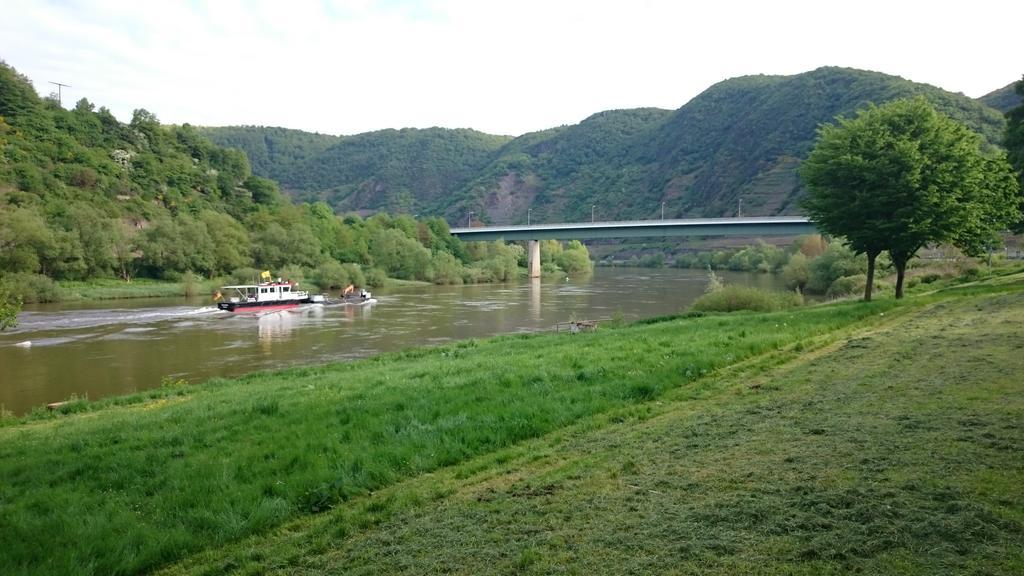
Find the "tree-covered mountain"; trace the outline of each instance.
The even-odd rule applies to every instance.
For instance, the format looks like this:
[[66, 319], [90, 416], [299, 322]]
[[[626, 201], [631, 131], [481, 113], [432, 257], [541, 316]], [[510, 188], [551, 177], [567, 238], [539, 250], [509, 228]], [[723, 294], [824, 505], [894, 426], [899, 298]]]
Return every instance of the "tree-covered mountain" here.
[[295, 169], [317, 156], [332, 145], [338, 142], [340, 137], [285, 128], [244, 126], [211, 129], [199, 127], [200, 133], [213, 139], [221, 146], [245, 150], [254, 172], [281, 183], [290, 180]]
[[[306, 278], [325, 290], [352, 282], [378, 284], [387, 276], [450, 283], [504, 280], [515, 275], [523, 249], [499, 243], [465, 245], [451, 235], [443, 219], [377, 214], [365, 220], [356, 214], [337, 215], [325, 202], [294, 203], [281, 194], [275, 181], [252, 175], [246, 152], [213, 144], [194, 127], [161, 125], [155, 115], [143, 109], [136, 110], [130, 123], [120, 123], [108, 110], [81, 99], [72, 110], [65, 110], [55, 98], [40, 98], [28, 79], [0, 60], [0, 291], [31, 301], [59, 298], [54, 280], [86, 280], [119, 277], [127, 282], [137, 276], [174, 279], [197, 273], [208, 278], [232, 276], [240, 282], [253, 278], [255, 270], [269, 269], [296, 280]], [[221, 135], [253, 149], [249, 152], [266, 170], [301, 170], [307, 181], [326, 188], [331, 168], [346, 176], [361, 171], [393, 184], [402, 182], [390, 165], [413, 166], [420, 190], [444, 191], [446, 181], [463, 182], [480, 170], [445, 164], [436, 158], [492, 158], [476, 149], [500, 146], [502, 139], [467, 131], [448, 131], [434, 138], [431, 131], [388, 131], [346, 140], [281, 130], [238, 129]], [[313, 161], [333, 146], [345, 162], [316, 169]]]
[[1015, 88], [1016, 82], [1011, 83], [999, 89], [993, 91], [977, 99], [980, 102], [1005, 114], [1006, 113], [1024, 103], [1024, 99], [1016, 92]]
[[[803, 191], [796, 170], [814, 142], [817, 126], [871, 104], [922, 94], [942, 111], [978, 131], [992, 146], [1000, 144], [1005, 121], [1001, 113], [981, 102], [931, 86], [875, 72], [829, 67], [791, 76], [749, 76], [726, 80], [714, 85], [677, 110], [643, 109], [609, 111], [596, 114], [579, 123], [507, 139], [465, 130], [390, 130], [342, 138], [313, 157], [279, 168], [284, 187], [301, 198], [322, 198], [341, 210], [395, 210], [442, 215], [454, 222], [465, 222], [470, 212], [493, 223], [525, 222], [529, 213], [533, 221], [587, 220], [593, 212], [596, 219], [659, 218], [663, 202], [666, 217], [735, 215], [742, 197], [744, 215], [792, 214]], [[217, 143], [234, 144], [224, 136], [236, 128], [214, 128], [205, 132]]]

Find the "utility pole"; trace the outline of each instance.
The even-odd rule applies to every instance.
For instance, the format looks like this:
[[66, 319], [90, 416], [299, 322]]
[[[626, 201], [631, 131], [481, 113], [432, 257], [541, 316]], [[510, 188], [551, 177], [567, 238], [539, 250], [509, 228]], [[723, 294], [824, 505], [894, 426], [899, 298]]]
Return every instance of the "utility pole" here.
[[468, 219], [467, 228], [471, 228], [472, 226], [472, 219], [474, 212], [470, 211], [469, 214]]
[[662, 202], [661, 205], [661, 220], [664, 220], [665, 218], [665, 202]]
[[529, 226], [531, 221], [531, 217], [532, 209], [530, 208], [528, 208], [528, 214], [527, 225]]
[[738, 206], [737, 217], [742, 217], [742, 197], [738, 197]]
[[594, 223], [595, 219], [595, 211], [596, 205], [592, 205], [592, 223]]
[[62, 103], [62, 87], [72, 87], [69, 85], [58, 82], [49, 81], [49, 83], [56, 85], [58, 88], [58, 104], [61, 105]]

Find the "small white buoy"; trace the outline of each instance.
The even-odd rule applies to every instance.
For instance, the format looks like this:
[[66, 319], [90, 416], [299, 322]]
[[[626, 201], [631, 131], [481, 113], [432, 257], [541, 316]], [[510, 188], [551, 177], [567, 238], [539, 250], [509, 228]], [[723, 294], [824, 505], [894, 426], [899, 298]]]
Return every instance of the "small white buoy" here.
[[24, 341], [16, 344], [14, 345], [17, 347], [28, 348], [32, 346], [32, 342], [30, 341]]

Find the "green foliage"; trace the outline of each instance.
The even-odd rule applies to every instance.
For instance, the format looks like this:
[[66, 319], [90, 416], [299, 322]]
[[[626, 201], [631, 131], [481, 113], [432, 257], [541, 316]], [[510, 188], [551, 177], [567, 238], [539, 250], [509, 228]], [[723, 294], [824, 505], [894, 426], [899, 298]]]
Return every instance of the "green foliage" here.
[[1013, 82], [1003, 87], [978, 98], [978, 101], [1004, 114], [1008, 113], [1012, 110], [1024, 104], [1024, 94], [1019, 93], [1016, 88], [1018, 82]]
[[825, 294], [836, 280], [843, 277], [852, 276], [866, 273], [867, 269], [866, 257], [857, 254], [848, 246], [839, 242], [830, 242], [826, 251], [822, 255], [807, 262], [808, 276], [805, 286], [810, 293]]
[[382, 268], [389, 276], [401, 279], [426, 279], [430, 263], [430, 252], [415, 240], [408, 237], [400, 230], [395, 228], [390, 228], [377, 231], [370, 239], [369, 244], [370, 257], [375, 266]]
[[810, 279], [810, 271], [807, 258], [802, 252], [796, 252], [790, 258], [781, 271], [783, 280], [788, 288], [803, 291], [807, 285]]
[[728, 269], [740, 271], [778, 272], [787, 262], [788, 256], [784, 250], [759, 240], [755, 245], [743, 248], [730, 257], [727, 265]]
[[585, 246], [577, 240], [574, 240], [569, 242], [563, 251], [557, 255], [555, 260], [557, 265], [569, 275], [577, 275], [588, 274], [593, 271], [593, 263], [590, 259], [589, 253]]
[[817, 126], [840, 115], [850, 115], [870, 102], [880, 103], [921, 95], [944, 113], [972, 127], [990, 146], [1000, 143], [1004, 122], [1000, 113], [965, 96], [875, 72], [829, 67], [791, 76], [747, 76], [717, 83], [674, 112], [650, 108], [599, 112], [577, 124], [523, 135], [513, 139], [464, 130], [386, 130], [340, 138], [273, 128], [242, 127], [205, 129], [204, 133], [219, 144], [238, 147], [249, 153], [256, 174], [276, 179], [302, 199], [326, 201], [339, 211], [362, 209], [442, 215], [463, 223], [471, 210], [484, 221], [525, 223], [530, 208], [533, 222], [588, 221], [594, 205], [598, 219], [646, 219], [660, 217], [661, 203], [667, 199], [666, 217], [734, 215], [740, 195], [749, 214], [793, 213], [804, 190], [796, 172], [813, 145]]
[[856, 275], [840, 277], [831, 283], [825, 295], [833, 298], [849, 296], [863, 291], [867, 278], [866, 274], [860, 274]]
[[17, 315], [21, 309], [22, 302], [19, 297], [10, 293], [4, 284], [0, 279], [0, 331], [17, 326]]
[[740, 285], [726, 285], [714, 290], [708, 291], [697, 299], [691, 306], [692, 310], [700, 312], [722, 312], [751, 311], [766, 312], [782, 310], [802, 305], [804, 300], [798, 292], [781, 292]]
[[63, 294], [59, 285], [47, 276], [28, 272], [7, 273], [0, 280], [0, 290], [7, 293], [9, 302], [29, 303], [46, 302], [55, 302], [63, 300]]
[[362, 271], [358, 265], [354, 264], [341, 264], [332, 260], [327, 260], [318, 267], [312, 277], [313, 281], [321, 290], [328, 291], [335, 291], [343, 288], [349, 285], [360, 286], [366, 286], [366, 279]]
[[[435, 255], [451, 254], [459, 265], [444, 272], [445, 281], [463, 281], [461, 266], [470, 261], [460, 240], [451, 236], [444, 219], [378, 216], [365, 220], [354, 214], [339, 217], [324, 201], [296, 206], [282, 194], [276, 182], [251, 173], [249, 160], [241, 150], [216, 146], [205, 135], [218, 132], [188, 126], [163, 126], [153, 112], [137, 108], [129, 124], [121, 124], [106, 109], [81, 99], [71, 111], [40, 101], [26, 79], [0, 62], [0, 270], [9, 273], [41, 274], [60, 281], [99, 280], [116, 277], [131, 283], [137, 276], [178, 280], [190, 272], [210, 279], [243, 269], [241, 281], [252, 282], [251, 270], [281, 272], [292, 265], [312, 272], [327, 262], [317, 279], [331, 286], [342, 280], [383, 284], [380, 271], [406, 279], [433, 280], [433, 263], [450, 264], [453, 260]], [[462, 169], [451, 166], [461, 154], [494, 149], [506, 140], [468, 131], [448, 132], [437, 130], [380, 133], [367, 140], [399, 154], [419, 152], [424, 174], [445, 190]], [[259, 166], [276, 165], [310, 157], [341, 140], [333, 137], [306, 138], [296, 131], [281, 131], [283, 141], [259, 138], [273, 153], [273, 158], [260, 158]], [[477, 277], [482, 280], [516, 276], [505, 259]], [[371, 164], [357, 169], [377, 170], [394, 163], [377, 151], [359, 156]], [[240, 130], [244, 141], [263, 129]], [[298, 153], [292, 145], [297, 137], [306, 143], [295, 145], [309, 153]], [[366, 280], [361, 267], [378, 269]], [[521, 255], [517, 248], [509, 248], [512, 258]]]
[[[1008, 159], [1018, 174], [1020, 186], [1024, 190], [1024, 76], [1022, 79], [1013, 85], [1018, 98], [1018, 104], [1006, 113], [1007, 125], [1004, 137], [1004, 145], [1007, 150]], [[1024, 217], [1014, 226], [1017, 233], [1024, 232]], [[1024, 197], [1020, 201], [1020, 208], [1024, 213]]]
[[465, 272], [463, 266], [453, 255], [447, 252], [435, 252], [431, 258], [431, 265], [433, 282], [437, 284], [462, 284]]
[[811, 193], [802, 203], [808, 214], [822, 231], [846, 238], [855, 251], [869, 256], [865, 299], [870, 299], [875, 256], [888, 249], [898, 270], [897, 297], [902, 297], [901, 286], [906, 262], [926, 243], [952, 242], [969, 252], [991, 242], [996, 233], [1021, 217], [1017, 208], [1017, 186], [1003, 158], [983, 155], [980, 149], [981, 138], [962, 124], [936, 111], [922, 96], [911, 100], [898, 100], [862, 111], [853, 119], [840, 119], [837, 125], [826, 125], [821, 129], [817, 145], [806, 160], [801, 173]]
[[181, 285], [182, 294], [187, 297], [193, 297], [199, 294], [201, 290], [201, 279], [197, 275], [190, 271], [186, 271], [182, 276], [180, 281]]
[[388, 276], [385, 271], [379, 268], [374, 267], [369, 269], [365, 273], [365, 280], [367, 286], [374, 287], [380, 287], [386, 285]]

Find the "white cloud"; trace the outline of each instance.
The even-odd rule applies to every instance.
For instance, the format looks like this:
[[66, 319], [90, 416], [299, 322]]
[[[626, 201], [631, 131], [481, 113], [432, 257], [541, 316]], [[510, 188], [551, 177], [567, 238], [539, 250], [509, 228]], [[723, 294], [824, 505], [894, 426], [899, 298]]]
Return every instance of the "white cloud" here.
[[977, 96], [1017, 79], [1024, 70], [1016, 58], [1015, 27], [1024, 13], [1017, 3], [975, 2], [967, 10], [963, 4], [863, 1], [854, 3], [721, 1], [704, 5], [669, 1], [617, 2], [570, 0], [491, 2], [481, 0], [302, 2], [34, 2], [13, 0], [0, 21], [0, 56], [34, 80], [40, 93], [49, 93], [49, 80], [71, 84], [64, 97], [71, 102], [83, 96], [127, 119], [134, 108], [146, 107], [166, 122], [215, 125], [238, 124], [277, 125], [333, 133], [353, 133], [389, 127], [470, 127], [494, 133], [515, 134], [574, 122], [603, 109], [645, 106], [676, 108], [715, 82], [745, 73], [792, 74], [828, 64], [877, 70]]

